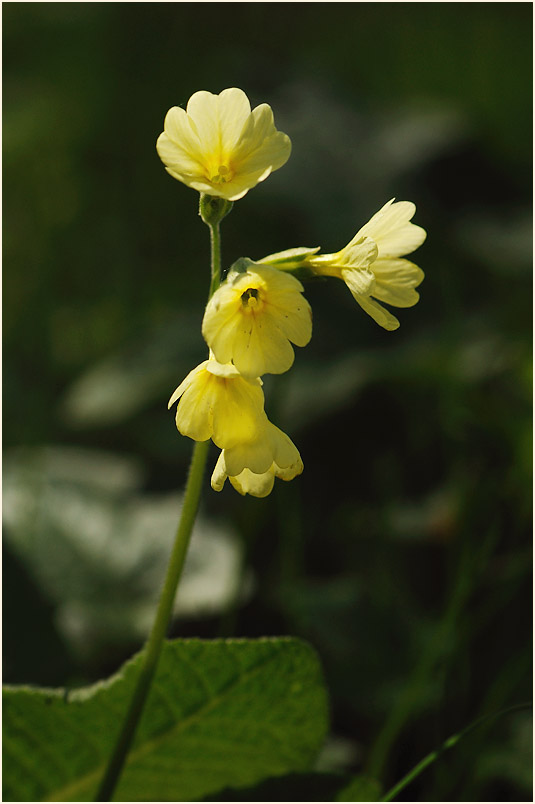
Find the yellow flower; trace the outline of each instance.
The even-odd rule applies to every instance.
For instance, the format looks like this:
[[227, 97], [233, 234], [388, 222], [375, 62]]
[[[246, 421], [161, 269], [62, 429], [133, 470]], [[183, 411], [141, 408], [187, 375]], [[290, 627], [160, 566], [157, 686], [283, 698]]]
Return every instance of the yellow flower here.
[[310, 306], [302, 295], [303, 287], [295, 277], [268, 266], [261, 266], [248, 261], [248, 270], [242, 272], [232, 271], [226, 281], [214, 294], [207, 305], [202, 326], [203, 335], [219, 363], [233, 363], [239, 372], [246, 377], [257, 377], [267, 373], [283, 373], [291, 367], [294, 359], [294, 352], [290, 342], [304, 347], [311, 339], [312, 317]]
[[400, 322], [375, 299], [400, 308], [414, 306], [420, 298], [415, 288], [423, 281], [424, 273], [418, 266], [401, 257], [412, 252], [424, 242], [426, 233], [424, 229], [410, 222], [415, 212], [415, 205], [411, 202], [391, 200], [364, 225], [346, 247], [334, 254], [308, 256], [306, 264], [312, 267], [316, 274], [339, 277], [346, 283], [357, 302], [377, 323], [387, 330], [396, 330]]
[[260, 379], [250, 380], [242, 377], [233, 366], [220, 364], [211, 358], [205, 361], [191, 371], [169, 399], [169, 408], [178, 400], [176, 424], [178, 431], [196, 441], [204, 441], [211, 438], [219, 448], [231, 448], [241, 443], [253, 441], [262, 435], [267, 419], [264, 410], [264, 397]]
[[268, 177], [272, 171], [283, 166], [290, 156], [291, 144], [289, 137], [275, 128], [272, 110], [268, 104], [260, 104], [252, 112], [246, 94], [238, 88], [229, 88], [216, 95], [206, 91], [198, 91], [190, 98], [185, 112], [181, 107], [172, 107], [166, 115], [163, 132], [157, 140], [157, 151], [171, 176], [199, 192], [233, 201], [243, 197], [251, 188]]
[[303, 471], [303, 465], [299, 452], [289, 437], [273, 424], [268, 421], [262, 435], [258, 440], [229, 449], [223, 449], [216, 464], [211, 480], [212, 488], [218, 492], [222, 489], [227, 478], [238, 492], [243, 495], [247, 493], [256, 497], [265, 497], [272, 491], [275, 476], [287, 481], [292, 479]]

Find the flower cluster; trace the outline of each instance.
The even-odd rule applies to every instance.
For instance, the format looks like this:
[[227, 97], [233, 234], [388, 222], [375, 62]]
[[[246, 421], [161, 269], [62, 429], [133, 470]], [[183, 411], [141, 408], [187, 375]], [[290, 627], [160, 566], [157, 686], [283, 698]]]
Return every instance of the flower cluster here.
[[[209, 358], [192, 370], [172, 395], [168, 407], [177, 404], [176, 423], [179, 432], [199, 442], [211, 439], [221, 450], [211, 479], [213, 489], [221, 490], [227, 478], [239, 493], [262, 497], [270, 493], [276, 477], [289, 481], [304, 470], [300, 455], [290, 438], [269, 421], [265, 412], [261, 376], [286, 372], [294, 362], [294, 346], [303, 347], [312, 339], [312, 313], [295, 272], [342, 279], [362, 309], [386, 330], [396, 330], [400, 323], [380, 302], [401, 308], [415, 305], [419, 298], [416, 288], [425, 276], [419, 267], [404, 258], [423, 243], [427, 233], [411, 221], [416, 209], [411, 202], [391, 200], [364, 225], [346, 246], [336, 253], [320, 253], [320, 248], [297, 247], [273, 254], [255, 262], [245, 258], [237, 261], [208, 301], [201, 328], [209, 350]], [[173, 106], [165, 118], [165, 129], [158, 139], [157, 150], [170, 175], [213, 199], [237, 200], [287, 161], [291, 148], [289, 137], [275, 129], [271, 108], [264, 103], [251, 111], [248, 99], [242, 91], [232, 87], [217, 96], [205, 91], [194, 93], [185, 110]]]
[[207, 305], [201, 329], [210, 350], [210, 358], [192, 371], [175, 391], [169, 402], [169, 407], [178, 401], [176, 424], [180, 432], [198, 441], [210, 439], [222, 450], [212, 477], [212, 488], [221, 490], [227, 477], [239, 493], [262, 497], [270, 493], [276, 476], [289, 481], [303, 470], [300, 454], [288, 436], [270, 422], [265, 412], [261, 375], [269, 373], [280, 374], [290, 368], [294, 359], [292, 344], [303, 346], [311, 339], [312, 321], [310, 306], [302, 295], [303, 287], [297, 279], [274, 268], [252, 264], [245, 270], [231, 270], [225, 283], [217, 289]]

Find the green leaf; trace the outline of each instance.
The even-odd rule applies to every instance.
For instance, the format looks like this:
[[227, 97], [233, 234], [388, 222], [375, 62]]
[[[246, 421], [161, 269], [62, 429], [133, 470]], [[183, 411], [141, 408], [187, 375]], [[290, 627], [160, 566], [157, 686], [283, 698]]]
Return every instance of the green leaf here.
[[[327, 728], [326, 697], [318, 660], [311, 646], [290, 637], [254, 640], [176, 640], [165, 643], [155, 679], [125, 769], [115, 792], [116, 801], [185, 801], [198, 799], [228, 787], [239, 788], [252, 785], [265, 778], [309, 769], [321, 745]], [[109, 680], [68, 694], [65, 690], [7, 687], [4, 691], [4, 800], [17, 801], [59, 800], [68, 801], [92, 800], [130, 697], [140, 663], [139, 653]]]

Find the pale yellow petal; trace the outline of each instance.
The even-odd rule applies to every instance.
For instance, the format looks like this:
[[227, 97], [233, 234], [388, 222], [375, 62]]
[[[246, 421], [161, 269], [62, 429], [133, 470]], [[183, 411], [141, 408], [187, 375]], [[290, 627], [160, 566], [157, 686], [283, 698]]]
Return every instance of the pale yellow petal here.
[[399, 321], [377, 302], [367, 296], [362, 296], [357, 294], [353, 294], [355, 299], [365, 312], [373, 318], [380, 326], [389, 331], [393, 331], [399, 328]]
[[378, 259], [373, 266], [373, 270], [376, 277], [376, 282], [372, 294], [375, 298], [398, 307], [411, 307], [419, 301], [419, 294], [414, 288], [420, 284], [424, 277], [424, 273], [419, 267], [407, 260], [401, 259]]
[[294, 362], [294, 351], [287, 338], [275, 324], [265, 315], [259, 314], [258, 316], [252, 315], [243, 318], [242, 327], [234, 345], [233, 362], [242, 375], [249, 377], [256, 377], [268, 373], [278, 374], [287, 371]]
[[224, 485], [227, 478], [227, 474], [225, 470], [224, 456], [222, 451], [219, 456], [213, 471], [211, 478], [211, 484], [212, 488], [216, 491], [221, 491]]
[[168, 410], [179, 399], [184, 392], [196, 379], [199, 373], [203, 371], [209, 361], [204, 361], [188, 373], [186, 377], [173, 393], [168, 403]]
[[275, 292], [290, 291], [303, 292], [304, 288], [302, 284], [297, 278], [274, 267], [261, 265], [251, 269], [251, 273], [257, 275], [266, 282], [269, 282], [270, 291]]
[[206, 365], [206, 370], [215, 376], [223, 378], [237, 378], [241, 377], [235, 366], [227, 362], [227, 363], [220, 362], [216, 360], [211, 356]]
[[241, 324], [241, 314], [242, 306], [240, 293], [236, 291], [228, 281], [218, 288], [207, 304], [202, 323], [202, 334], [207, 343], [213, 351], [217, 360], [222, 363], [227, 363], [232, 360], [233, 348], [237, 332]]
[[[209, 344], [217, 360], [221, 362], [229, 362], [233, 359], [235, 348], [235, 344], [242, 330], [242, 316], [238, 313], [231, 313], [226, 316], [216, 319], [208, 318], [208, 325], [203, 327], [203, 334], [207, 343]], [[249, 376], [260, 376], [253, 374]]]
[[376, 259], [378, 255], [378, 248], [376, 242], [367, 236], [361, 235], [358, 239], [354, 238], [340, 253], [341, 263], [345, 266], [362, 269], [368, 268]]
[[167, 133], [163, 132], [158, 139], [156, 146], [158, 154], [170, 174], [182, 181], [188, 180], [192, 178], [203, 181], [204, 173], [204, 167], [194, 154], [184, 148], [169, 138]]
[[258, 182], [265, 180], [272, 172], [285, 164], [289, 158], [291, 153], [291, 142], [288, 136], [281, 132], [277, 132], [265, 140], [264, 140], [260, 146], [240, 160], [237, 164], [237, 169], [241, 175], [246, 176], [256, 175], [260, 172], [260, 177], [255, 180]]
[[195, 381], [186, 388], [178, 404], [176, 415], [176, 426], [180, 433], [191, 438], [196, 441], [206, 441], [212, 436], [213, 426], [214, 391], [211, 375], [206, 372], [202, 372], [197, 377]]
[[202, 90], [193, 94], [189, 100], [187, 105], [186, 112], [190, 119], [190, 123], [200, 142], [202, 147], [203, 153], [209, 156], [219, 153], [220, 145], [219, 106], [219, 100], [218, 96], [206, 91]]
[[191, 125], [191, 121], [184, 109], [174, 106], [167, 113], [164, 122], [164, 131], [169, 138], [176, 146], [181, 148], [190, 154], [198, 160], [202, 158], [202, 146], [197, 135]]
[[262, 498], [266, 497], [271, 493], [274, 483], [274, 475], [273, 471], [268, 471], [261, 474], [256, 474], [245, 468], [237, 477], [230, 477], [230, 481], [234, 488], [243, 496], [247, 494], [257, 498]]
[[264, 427], [257, 438], [247, 442], [238, 443], [231, 447], [225, 448], [224, 453], [225, 471], [229, 477], [234, 477], [240, 474], [246, 467], [256, 474], [260, 474], [268, 470], [273, 462], [273, 446], [266, 432], [267, 419]]
[[300, 457], [297, 461], [287, 467], [281, 468], [277, 466], [275, 468], [275, 475], [279, 478], [285, 481], [290, 481], [302, 473], [304, 468], [303, 463]]
[[222, 365], [212, 360], [206, 361], [191, 372], [176, 390], [170, 400], [170, 405], [179, 400], [176, 416], [177, 427], [182, 434], [198, 441], [204, 441], [211, 437], [221, 449], [241, 441], [248, 441], [259, 437], [263, 431], [267, 420], [264, 411], [264, 399], [260, 380], [256, 379], [250, 381], [242, 377], [233, 365]]
[[302, 471], [303, 466], [300, 454], [296, 447], [288, 435], [270, 422], [269, 422], [267, 434], [271, 444], [276, 474], [287, 479], [294, 477]]
[[223, 154], [229, 153], [234, 150], [240, 138], [244, 126], [251, 113], [250, 103], [246, 95], [241, 89], [235, 88], [230, 88], [222, 91], [219, 96], [219, 122], [221, 134], [221, 148]]
[[279, 168], [287, 161], [291, 152], [291, 143], [287, 135], [276, 130], [274, 123], [273, 112], [269, 104], [261, 104], [255, 108], [246, 122], [241, 133], [240, 140], [233, 155], [233, 163], [236, 169], [243, 173], [253, 172], [259, 169], [268, 167], [272, 170]]
[[300, 295], [296, 298], [294, 294], [286, 293], [271, 293], [266, 308], [266, 313], [271, 316], [273, 321], [287, 338], [298, 346], [303, 347], [309, 343], [312, 333], [312, 310], [307, 300]]
[[264, 399], [261, 387], [242, 378], [228, 379], [213, 377], [214, 381], [217, 385], [217, 395], [212, 406], [213, 426], [212, 438], [215, 444], [222, 449], [232, 447], [236, 444], [258, 438], [265, 426]]
[[368, 295], [373, 292], [373, 290], [375, 283], [375, 274], [371, 271], [367, 269], [348, 269], [344, 268], [341, 272], [342, 278], [349, 288], [353, 295]]
[[415, 213], [416, 207], [412, 202], [402, 201], [396, 202], [392, 199], [361, 228], [354, 239], [357, 239], [363, 235], [370, 237], [378, 245], [378, 257], [398, 257], [412, 252], [422, 244], [426, 237], [425, 229], [409, 222]]

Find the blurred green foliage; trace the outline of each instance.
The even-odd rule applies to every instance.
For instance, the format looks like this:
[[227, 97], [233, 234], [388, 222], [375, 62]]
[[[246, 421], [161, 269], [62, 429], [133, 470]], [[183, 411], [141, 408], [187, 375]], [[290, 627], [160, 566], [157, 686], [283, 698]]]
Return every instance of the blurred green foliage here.
[[[526, 3], [234, 4], [5, 3], [4, 8], [4, 422], [6, 510], [5, 555], [5, 681], [72, 685], [106, 676], [138, 647], [147, 597], [147, 555], [158, 556], [173, 536], [167, 501], [184, 483], [191, 444], [177, 434], [165, 402], [178, 383], [205, 355], [200, 326], [208, 281], [208, 236], [197, 214], [197, 195], [171, 179], [156, 156], [155, 143], [168, 107], [184, 103], [195, 90], [240, 86], [255, 104], [271, 103], [277, 126], [291, 136], [294, 151], [288, 164], [242, 200], [222, 225], [224, 264], [301, 245], [336, 251], [390, 197], [413, 200], [429, 238], [414, 258], [426, 273], [418, 307], [400, 312], [401, 330], [386, 334], [361, 312], [342, 283], [314, 281], [305, 289], [314, 311], [314, 338], [287, 375], [266, 379], [267, 412], [298, 444], [305, 464], [303, 477], [277, 488], [267, 500], [243, 499], [228, 487], [218, 496], [207, 488], [202, 512], [208, 528], [227, 530], [239, 556], [232, 597], [178, 616], [173, 633], [183, 636], [292, 634], [311, 640], [323, 658], [332, 702], [332, 735], [320, 764], [322, 772], [370, 772], [391, 785], [442, 740], [479, 716], [531, 697], [531, 142], [531, 8]], [[407, 800], [520, 800], [530, 798], [529, 723], [521, 713], [475, 732], [406, 790]], [[131, 512], [152, 510], [158, 524], [144, 514], [123, 567], [117, 557], [126, 546]], [[208, 599], [214, 583], [200, 561], [198, 577]], [[53, 581], [60, 551], [64, 583]], [[113, 611], [126, 604], [124, 630]], [[110, 547], [116, 522], [122, 547]]]

